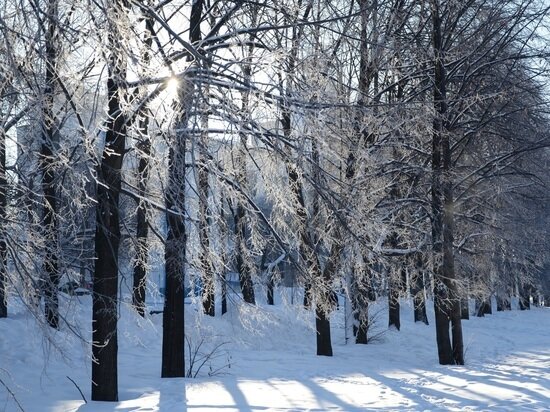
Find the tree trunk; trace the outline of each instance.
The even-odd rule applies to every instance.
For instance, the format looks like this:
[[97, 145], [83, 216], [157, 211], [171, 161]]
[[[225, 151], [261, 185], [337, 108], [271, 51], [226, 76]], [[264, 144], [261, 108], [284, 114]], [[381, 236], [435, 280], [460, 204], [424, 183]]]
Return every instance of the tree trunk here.
[[465, 320], [469, 320], [469, 301], [468, 297], [463, 297], [460, 302], [461, 314], [461, 319]]
[[497, 311], [502, 311], [511, 310], [511, 302], [509, 297], [506, 297], [501, 294], [496, 294]]
[[246, 258], [246, 253], [247, 249], [246, 244], [246, 238], [245, 229], [246, 225], [245, 216], [245, 209], [240, 200], [237, 204], [235, 216], [235, 232], [237, 245], [236, 246], [236, 265], [243, 297], [244, 301], [250, 304], [255, 304], [255, 296], [249, 264]]
[[[215, 316], [215, 286], [216, 282], [213, 263], [210, 253], [210, 231], [211, 221], [209, 203], [210, 192], [208, 162], [209, 134], [209, 119], [208, 110], [209, 86], [207, 82], [198, 85], [198, 91], [201, 93], [197, 97], [196, 105], [200, 108], [200, 122], [201, 128], [198, 147], [199, 148], [198, 177], [197, 187], [198, 191], [199, 211], [198, 221], [199, 227], [199, 236], [201, 248], [200, 257], [201, 272], [203, 289], [202, 290], [202, 300], [204, 313], [210, 316]], [[200, 22], [202, 11], [199, 9], [195, 20], [197, 25], [195, 37], [191, 39], [191, 42], [196, 42], [200, 40]]]
[[45, 87], [43, 92], [44, 98], [42, 110], [42, 141], [40, 157], [40, 166], [42, 178], [42, 187], [44, 195], [44, 211], [43, 226], [46, 249], [44, 267], [46, 276], [44, 284], [44, 300], [45, 318], [51, 327], [57, 329], [59, 325], [58, 300], [58, 292], [60, 276], [58, 268], [57, 243], [57, 200], [54, 168], [55, 164], [54, 147], [54, 141], [56, 133], [56, 124], [53, 111], [57, 55], [56, 46], [56, 32], [57, 0], [48, 0], [48, 13], [51, 17], [45, 27], [46, 58], [45, 63]]
[[476, 316], [479, 317], [484, 317], [486, 313], [487, 314], [491, 314], [492, 312], [491, 307], [490, 298], [479, 298], [481, 299], [476, 299]]
[[222, 276], [221, 289], [221, 313], [222, 315], [226, 313], [227, 313], [227, 278], [224, 273]]
[[[148, 261], [148, 244], [147, 240], [148, 236], [147, 205], [143, 199], [140, 199], [137, 212], [136, 250], [136, 259], [133, 276], [133, 288], [132, 303], [137, 312], [143, 317], [145, 314], [146, 281]], [[150, 141], [147, 137], [141, 146], [138, 147], [141, 152], [138, 168], [138, 177], [139, 175], [138, 190], [141, 198], [145, 196], [146, 192], [149, 173], [149, 167]], [[146, 129], [147, 125], [143, 125]]]
[[274, 305], [274, 284], [273, 275], [271, 272], [268, 274], [267, 285], [267, 301], [268, 305]]
[[274, 305], [274, 280], [272, 272], [272, 268], [267, 265], [266, 262], [268, 255], [268, 249], [266, 248], [263, 253], [261, 262], [260, 267], [262, 271], [265, 271], [266, 282], [267, 296], [267, 301], [268, 305]]
[[353, 272], [352, 289], [352, 299], [351, 299], [354, 321], [353, 329], [356, 344], [368, 344], [368, 332], [369, 326], [368, 311], [369, 297], [370, 279], [371, 275], [369, 269], [365, 267], [362, 279], [358, 278], [356, 271]]
[[204, 163], [206, 160], [206, 156], [201, 156], [202, 160], [198, 167], [198, 182], [199, 204], [199, 236], [201, 248], [200, 257], [202, 284], [202, 301], [204, 313], [210, 316], [215, 316], [215, 290], [214, 273], [210, 256], [209, 215], [208, 201], [209, 191], [208, 172]]
[[400, 329], [400, 318], [399, 287], [399, 283], [396, 279], [392, 279], [391, 274], [388, 274], [388, 298], [389, 316], [389, 320], [388, 325], [391, 329], [392, 326], [399, 331]]
[[[138, 193], [140, 197], [137, 211], [136, 246], [136, 255], [133, 276], [133, 287], [132, 302], [135, 309], [142, 317], [145, 316], [146, 283], [149, 251], [148, 242], [148, 234], [149, 224], [147, 220], [147, 204], [144, 199], [146, 195], [150, 170], [149, 158], [151, 153], [151, 141], [149, 137], [149, 116], [145, 109], [140, 115], [138, 131], [140, 140], [136, 147], [139, 155], [138, 166]], [[146, 28], [144, 64], [147, 68], [151, 58], [150, 50], [153, 42], [154, 32], [154, 22], [152, 18], [146, 17]]]
[[305, 280], [304, 284], [304, 288], [303, 305], [305, 309], [310, 309], [312, 304], [312, 295], [311, 297], [312, 291], [312, 286], [310, 282]]
[[315, 313], [316, 313], [316, 332], [317, 356], [333, 356], [331, 341], [330, 324], [329, 316], [326, 310], [321, 309], [317, 306]]
[[[368, 97], [370, 84], [373, 78], [377, 76], [374, 61], [370, 61], [369, 54], [369, 47], [371, 44], [368, 39], [370, 4], [368, 0], [360, 0], [359, 5], [361, 12], [360, 47], [358, 95], [357, 100], [358, 111], [355, 118], [354, 132], [356, 145], [368, 144], [374, 140], [374, 135], [364, 127], [363, 117]], [[372, 274], [367, 261], [363, 259], [365, 267], [362, 282], [355, 278], [354, 281], [352, 305], [354, 306], [354, 321], [355, 319], [354, 331], [356, 339], [356, 344], [368, 344], [368, 330], [370, 326], [368, 316], [368, 305], [369, 301], [374, 301], [376, 297], [372, 286]], [[348, 184], [353, 185], [357, 169], [356, 148], [352, 145], [349, 149], [346, 168], [346, 180]], [[377, 9], [377, 5], [373, 4], [373, 9]], [[378, 18], [375, 11], [374, 19]]]
[[424, 282], [424, 275], [420, 268], [420, 271], [418, 271], [412, 276], [411, 283], [411, 294], [413, 299], [414, 317], [414, 322], [422, 322], [427, 325], [429, 324], [426, 311], [425, 299]]
[[[434, 304], [436, 319], [436, 331], [439, 360], [440, 364], [464, 364], [463, 345], [460, 306], [454, 270], [453, 241], [454, 234], [453, 201], [452, 183], [450, 174], [452, 164], [450, 144], [446, 121], [447, 106], [446, 95], [446, 77], [444, 59], [443, 41], [441, 31], [441, 19], [439, 11], [439, 0], [432, 0], [433, 45], [435, 58], [434, 71], [434, 106], [436, 113], [433, 126], [432, 157], [432, 230], [434, 265]], [[449, 333], [449, 323], [451, 324], [452, 342]]]
[[228, 233], [227, 224], [225, 220], [225, 197], [223, 192], [221, 196], [220, 215], [220, 233], [222, 246], [222, 256], [221, 260], [222, 262], [220, 274], [221, 286], [221, 315], [225, 314], [227, 311], [227, 282], [228, 280], [226, 274], [228, 266], [227, 264], [228, 258]]
[[531, 309], [530, 304], [530, 292], [529, 287], [525, 286], [520, 286], [519, 291], [519, 306], [520, 310], [529, 310]]
[[[250, 304], [255, 304], [255, 296], [250, 265], [247, 258], [248, 250], [247, 246], [246, 223], [246, 211], [242, 199], [237, 199], [235, 218], [236, 256], [236, 265], [239, 276], [240, 285], [244, 301]], [[243, 188], [247, 186], [247, 165], [246, 158], [247, 136], [241, 132], [239, 137], [240, 141], [237, 150], [236, 163], [238, 184]], [[244, 83], [249, 83], [251, 79], [252, 71], [250, 59], [254, 50], [254, 35], [250, 33], [249, 38], [250, 42], [246, 50], [246, 64], [242, 67]], [[249, 103], [250, 97], [250, 93], [248, 89], [242, 92], [242, 101], [241, 108], [245, 122], [249, 121], [250, 107]], [[257, 11], [252, 14], [252, 23], [254, 26], [257, 18]]]
[[7, 296], [7, 245], [5, 235], [5, 229], [7, 201], [7, 188], [6, 165], [6, 135], [3, 127], [0, 125], [0, 318], [6, 318], [8, 313]]
[[162, 362], [161, 373], [162, 378], [185, 377], [184, 346], [184, 303], [185, 295], [184, 290], [186, 243], [185, 212], [185, 168], [186, 136], [178, 133], [170, 151], [169, 174], [166, 197], [167, 220], [168, 232], [165, 247], [165, 261], [166, 281], [163, 320]]
[[[192, 78], [184, 78], [179, 86], [178, 95], [178, 106], [175, 110], [178, 117], [175, 126], [176, 131], [172, 141], [169, 156], [167, 191], [165, 195], [168, 231], [165, 249], [166, 286], [163, 316], [163, 334], [161, 378], [185, 377], [184, 344], [185, 339], [184, 318], [185, 284], [185, 268], [187, 237], [185, 223], [186, 208], [185, 203], [186, 162], [186, 145], [188, 137], [187, 131], [191, 112], [196, 103], [195, 94], [195, 86]], [[192, 3], [190, 18], [190, 43], [197, 43], [200, 39], [200, 24], [202, 13], [203, 0], [197, 0]]]
[[165, 246], [165, 273], [166, 278], [165, 297], [163, 315], [163, 332], [161, 378], [185, 377], [184, 344], [185, 337], [184, 324], [185, 276], [185, 269], [187, 238], [185, 222], [186, 211], [185, 198], [186, 174], [186, 147], [188, 136], [187, 131], [190, 111], [194, 102], [193, 98], [194, 86], [189, 79], [184, 79], [179, 86], [178, 104], [176, 108], [177, 118], [170, 144], [167, 189], [165, 195], [167, 227], [168, 231]]
[[[107, 92], [108, 96], [108, 118], [106, 126], [105, 145], [98, 174], [96, 217], [95, 251], [96, 257], [93, 284], [93, 339], [92, 353], [93, 357], [92, 368], [92, 400], [103, 401], [118, 401], [118, 392], [117, 357], [118, 353], [117, 326], [118, 270], [118, 252], [120, 240], [119, 207], [119, 198], [121, 186], [121, 170], [125, 149], [125, 142], [127, 131], [127, 121], [122, 111], [123, 89], [120, 83], [126, 76], [124, 53], [116, 27], [114, 22], [108, 35], [110, 56], [108, 62]], [[126, 13], [123, 2], [114, 2], [109, 11], [113, 22]]]

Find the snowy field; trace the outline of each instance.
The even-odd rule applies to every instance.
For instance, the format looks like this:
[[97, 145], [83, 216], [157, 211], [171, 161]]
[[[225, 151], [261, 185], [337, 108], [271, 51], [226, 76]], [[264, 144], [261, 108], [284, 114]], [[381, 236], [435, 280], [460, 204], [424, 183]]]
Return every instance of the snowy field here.
[[[411, 306], [403, 300], [401, 313], [402, 331], [386, 331], [372, 344], [363, 346], [345, 342], [343, 309], [333, 314], [333, 346], [335, 357], [315, 357], [313, 319], [310, 313], [285, 306], [252, 308], [242, 305], [220, 318], [211, 319], [197, 314], [194, 305], [186, 305], [187, 332], [191, 337], [192, 348], [203, 342], [200, 352], [208, 352], [220, 344], [213, 359], [205, 363], [195, 379], [160, 379], [161, 327], [162, 315], [151, 315], [144, 321], [123, 305], [119, 327], [119, 403], [90, 402], [90, 348], [86, 341], [90, 336], [90, 297], [80, 297], [78, 301], [64, 303], [70, 322], [80, 326], [71, 332], [67, 326], [47, 339], [24, 309], [11, 301], [10, 318], [0, 320], [0, 378], [4, 385], [0, 386], [0, 411], [67, 411], [90, 412], [113, 411], [245, 411], [349, 411], [388, 410], [547, 410], [550, 406], [550, 309], [534, 308], [530, 311], [501, 312], [464, 322], [466, 367], [443, 367], [438, 365], [432, 311], [428, 314], [433, 325], [413, 324]], [[384, 332], [388, 314], [382, 305], [371, 310], [377, 313], [377, 332]], [[76, 386], [81, 389], [88, 403], [84, 402]], [[20, 406], [15, 401], [5, 386], [12, 392]]]

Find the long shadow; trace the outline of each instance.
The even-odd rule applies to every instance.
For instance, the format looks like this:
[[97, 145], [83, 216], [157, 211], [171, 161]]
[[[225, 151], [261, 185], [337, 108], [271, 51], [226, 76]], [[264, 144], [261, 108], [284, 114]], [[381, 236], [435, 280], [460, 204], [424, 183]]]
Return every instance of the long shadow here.
[[[256, 406], [251, 406], [246, 399], [245, 395], [239, 387], [237, 380], [233, 378], [232, 380], [214, 381], [208, 381], [211, 383], [216, 383], [223, 387], [232, 398], [234, 405], [219, 405], [203, 403], [199, 404], [186, 405], [185, 412], [189, 409], [202, 408], [210, 408], [219, 410], [228, 409], [237, 410], [241, 412], [250, 412], [270, 409], [268, 407]], [[167, 411], [178, 410], [183, 410], [181, 409], [171, 408], [173, 409], [166, 409]]]
[[364, 407], [360, 407], [348, 403], [330, 391], [324, 388], [319, 384], [310, 379], [299, 382], [305, 386], [311, 391], [315, 398], [322, 407], [326, 407], [325, 403], [333, 404], [340, 407], [347, 412], [363, 411], [366, 409]]
[[[409, 377], [405, 378], [390, 378], [378, 373], [373, 373], [369, 372], [368, 376], [388, 387], [391, 391], [399, 393], [407, 400], [412, 403], [411, 407], [422, 409], [427, 407], [430, 411], [435, 407], [444, 409], [446, 404], [442, 402], [442, 399], [454, 401], [459, 405], [463, 404], [465, 400], [471, 403], [471, 401], [458, 396], [452, 393], [447, 392], [443, 393], [428, 386], [434, 382], [423, 376], [412, 371], [403, 369], [401, 371]], [[420, 385], [416, 382], [411, 384], [410, 381], [415, 379], [421, 382], [427, 382], [427, 384]], [[416, 376], [412, 379], [410, 376]], [[398, 388], [403, 390], [399, 392]]]
[[[492, 374], [483, 376], [474, 376], [468, 373], [472, 369], [464, 369], [463, 374], [452, 367], [444, 371], [438, 371], [438, 376], [428, 377], [416, 371], [405, 370], [401, 371], [409, 377], [405, 378], [388, 378], [382, 375], [369, 373], [369, 376], [373, 377], [395, 390], [396, 384], [407, 391], [409, 400], [413, 400], [421, 407], [442, 407], [441, 399], [445, 399], [456, 402], [455, 406], [460, 407], [472, 406], [487, 407], [503, 407], [510, 408], [514, 406], [521, 407], [527, 404], [531, 407], [539, 405], [543, 407], [547, 405], [549, 398], [534, 390], [505, 383], [491, 381]], [[527, 399], [522, 397], [515, 399], [502, 399], [497, 395], [493, 396], [467, 387], [467, 386], [481, 384], [511, 391], [510, 395], [525, 395]], [[437, 383], [440, 374], [460, 379], [465, 382], [465, 386], [458, 386], [445, 382], [442, 389], [436, 389], [431, 386]], [[455, 394], [459, 390], [464, 393], [471, 393], [475, 399], [469, 396], [462, 396]]]
[[175, 379], [163, 379], [159, 389], [159, 396], [158, 407], [159, 411], [178, 411], [187, 412], [188, 410], [186, 392], [187, 379], [177, 378]]

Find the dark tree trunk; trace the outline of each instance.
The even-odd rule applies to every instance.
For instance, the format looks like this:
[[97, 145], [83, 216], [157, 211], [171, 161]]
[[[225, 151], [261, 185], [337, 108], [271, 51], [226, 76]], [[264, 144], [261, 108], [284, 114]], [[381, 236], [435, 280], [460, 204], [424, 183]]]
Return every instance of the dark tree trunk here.
[[[399, 331], [400, 329], [400, 305], [399, 301], [401, 284], [399, 276], [390, 267], [387, 271], [387, 283], [388, 311], [389, 317], [388, 326], [389, 328], [393, 327]], [[392, 233], [389, 240], [389, 244], [392, 249], [396, 249], [398, 246], [398, 237], [397, 233]], [[395, 200], [397, 197], [397, 191], [394, 185], [390, 191], [390, 198]], [[394, 259], [392, 264], [397, 266], [401, 263], [398, 259]], [[403, 272], [402, 269], [399, 269], [401, 277]]]
[[394, 279], [389, 274], [388, 283], [388, 298], [389, 316], [389, 320], [388, 325], [391, 329], [392, 325], [395, 329], [400, 330], [400, 319], [399, 286], [399, 282]]
[[529, 310], [531, 309], [530, 304], [530, 292], [529, 287], [525, 286], [520, 286], [519, 291], [519, 306], [520, 310]]
[[[208, 130], [209, 124], [208, 105], [209, 87], [208, 82], [197, 85], [200, 92], [197, 96], [197, 100], [196, 104], [200, 109], [200, 118], [201, 126], [199, 146], [198, 178], [199, 212], [198, 220], [199, 228], [199, 236], [201, 248], [200, 258], [202, 281], [203, 287], [202, 291], [203, 307], [204, 313], [210, 316], [215, 316], [215, 285], [216, 281], [215, 272], [212, 259], [210, 253], [210, 233], [211, 221], [209, 203], [210, 192], [208, 163], [209, 155], [208, 151], [209, 143], [209, 134]], [[200, 40], [200, 22], [202, 11], [199, 9], [195, 20], [197, 25], [195, 37], [190, 40], [194, 43]]]
[[[136, 246], [136, 262], [134, 268], [134, 283], [132, 291], [132, 303], [137, 312], [142, 316], [145, 316], [145, 296], [147, 277], [147, 266], [149, 258], [149, 248], [147, 242], [147, 237], [149, 234], [149, 225], [147, 221], [147, 203], [142, 198], [138, 206], [137, 215]], [[147, 188], [147, 181], [149, 178], [149, 156], [151, 149], [151, 141], [147, 138], [139, 148], [141, 153], [138, 166], [138, 177], [139, 175], [138, 190], [141, 198], [145, 196]]]
[[208, 203], [209, 189], [208, 172], [204, 163], [207, 159], [204, 153], [201, 162], [198, 167], [199, 215], [199, 235], [201, 247], [200, 259], [202, 282], [202, 301], [204, 313], [210, 316], [215, 316], [215, 290], [214, 273], [211, 260], [209, 255], [210, 251], [210, 242], [209, 229], [210, 223]]
[[226, 313], [227, 313], [227, 279], [225, 275], [222, 275], [221, 290], [221, 313], [222, 315]]
[[5, 235], [5, 229], [7, 201], [7, 188], [6, 165], [6, 135], [4, 129], [0, 125], [0, 318], [6, 318], [8, 310], [7, 303], [7, 245]]
[[354, 329], [355, 339], [356, 344], [368, 344], [368, 330], [369, 326], [368, 317], [368, 304], [364, 305], [361, 311], [356, 311], [354, 314], [354, 318], [357, 324], [358, 325], [354, 325]]
[[306, 281], [304, 284], [304, 290], [303, 305], [305, 309], [310, 309], [311, 307], [312, 301], [311, 303], [312, 299], [311, 292], [312, 286], [310, 282]]
[[497, 311], [504, 311], [511, 310], [511, 302], [509, 297], [506, 297], [501, 294], [497, 294], [496, 297]]
[[[93, 283], [93, 339], [92, 353], [94, 360], [92, 364], [92, 400], [101, 401], [118, 401], [118, 383], [117, 362], [118, 350], [117, 327], [118, 269], [118, 252], [120, 240], [119, 207], [119, 198], [121, 186], [121, 170], [125, 149], [127, 122], [122, 110], [123, 89], [119, 82], [125, 79], [126, 74], [123, 49], [120, 44], [116, 29], [112, 29], [108, 36], [111, 54], [108, 63], [107, 91], [108, 95], [108, 118], [106, 126], [105, 145], [98, 174], [96, 218], [95, 252], [96, 256]], [[125, 13], [123, 2], [115, 2], [110, 12], [116, 15]]]
[[275, 285], [274, 284], [273, 267], [267, 264], [268, 252], [269, 248], [266, 248], [263, 253], [260, 265], [260, 269], [265, 273], [265, 280], [267, 292], [267, 301], [268, 305], [274, 305], [274, 289]]
[[228, 264], [227, 266], [228, 254], [227, 250], [228, 244], [228, 232], [227, 225], [225, 219], [225, 197], [222, 193], [220, 211], [220, 231], [222, 246], [222, 255], [221, 280], [221, 315], [227, 313], [227, 282], [228, 280], [226, 275]]
[[[360, 49], [358, 96], [357, 101], [358, 111], [355, 117], [354, 134], [355, 145], [366, 145], [370, 143], [374, 140], [374, 134], [369, 130], [364, 127], [363, 117], [368, 97], [371, 80], [377, 76], [374, 61], [371, 61], [369, 54], [369, 47], [371, 44], [368, 39], [370, 4], [367, 0], [360, 0], [359, 5], [361, 12]], [[353, 294], [352, 303], [354, 314], [354, 332], [356, 340], [356, 344], [368, 344], [368, 331], [370, 326], [368, 315], [368, 305], [369, 301], [375, 301], [376, 297], [372, 285], [372, 273], [368, 266], [368, 262], [364, 259], [365, 267], [362, 280], [354, 279], [353, 284]], [[346, 169], [346, 180], [348, 184], [353, 185], [356, 174], [357, 165], [357, 161], [355, 153], [356, 147], [349, 147]], [[376, 20], [377, 16], [375, 11], [374, 16]], [[372, 9], [377, 10], [376, 5]]]
[[[315, 252], [315, 248], [307, 227], [308, 222], [302, 184], [295, 166], [289, 164], [287, 166], [290, 188], [296, 199], [297, 203], [296, 209], [300, 224], [300, 252], [306, 264], [307, 272], [308, 276], [315, 280], [317, 288], [322, 291], [315, 297], [320, 300], [316, 302], [316, 322], [317, 344], [317, 355], [328, 356], [332, 356], [332, 352], [329, 315], [328, 302], [329, 298], [328, 293], [329, 277], [332, 273], [331, 268], [334, 264], [332, 253], [328, 260], [324, 271], [322, 271]], [[283, 127], [290, 126], [290, 119], [288, 111], [287, 114], [288, 118], [283, 117]]]
[[460, 302], [461, 314], [461, 319], [465, 320], [469, 320], [469, 301], [468, 297], [464, 297], [466, 298], [462, 298]]
[[[165, 248], [166, 287], [163, 317], [163, 334], [161, 378], [185, 377], [184, 347], [185, 333], [184, 325], [185, 275], [186, 244], [187, 240], [185, 224], [185, 217], [186, 147], [188, 136], [186, 131], [188, 127], [190, 113], [196, 103], [195, 92], [192, 76], [185, 78], [179, 86], [176, 129], [170, 149], [169, 158], [167, 191], [165, 195], [168, 232]], [[201, 39], [200, 24], [202, 13], [203, 0], [197, 0], [192, 3], [190, 18], [190, 43], [195, 43]]]
[[476, 299], [476, 316], [479, 317], [483, 317], [487, 314], [492, 314], [492, 311], [490, 298], [482, 298], [480, 299]]
[[[246, 220], [246, 211], [242, 199], [237, 199], [236, 211], [234, 216], [235, 226], [236, 248], [236, 265], [239, 276], [240, 285], [244, 301], [250, 304], [255, 304], [255, 296], [253, 283], [251, 275], [251, 269], [246, 257], [247, 253]], [[237, 173], [238, 181], [241, 187], [245, 188], [247, 181], [246, 152], [247, 136], [241, 133], [236, 160]], [[249, 91], [247, 90], [242, 93], [242, 111], [246, 117], [250, 111], [249, 104]], [[251, 77], [251, 66], [247, 64], [243, 66], [243, 75], [245, 82], [249, 82]], [[251, 38], [250, 46], [247, 48], [249, 57], [253, 51], [253, 38]]]
[[267, 280], [267, 301], [268, 305], [274, 305], [274, 279], [273, 275], [271, 271], [269, 271], [267, 275], [268, 279]]
[[[294, 198], [296, 205], [295, 209], [298, 220], [298, 230], [300, 241], [299, 250], [306, 269], [303, 273], [306, 289], [304, 303], [311, 304], [313, 296], [315, 305], [317, 343], [317, 355], [324, 356], [332, 356], [332, 349], [329, 317], [331, 308], [330, 301], [330, 284], [342, 249], [341, 242], [334, 242], [324, 270], [322, 271], [313, 236], [310, 232], [308, 215], [304, 196], [305, 192], [303, 182], [296, 164], [289, 160], [286, 164], [289, 182], [289, 188]], [[292, 28], [291, 50], [287, 60], [287, 82], [286, 86], [281, 82], [281, 89], [285, 91], [283, 101], [281, 105], [281, 123], [283, 134], [288, 141], [292, 140], [291, 103], [292, 97], [292, 82], [296, 65], [296, 59], [299, 49], [299, 41], [303, 32], [301, 26]], [[306, 21], [312, 9], [313, 3], [308, 3], [301, 20]]]
[[316, 312], [316, 327], [317, 337], [316, 341], [317, 345], [317, 356], [333, 356], [331, 341], [330, 324], [328, 313], [324, 310], [317, 308], [315, 312]]
[[46, 70], [45, 77], [44, 99], [42, 111], [42, 141], [40, 157], [40, 166], [42, 178], [42, 187], [44, 195], [44, 207], [43, 228], [46, 247], [44, 266], [46, 277], [44, 283], [44, 300], [45, 318], [51, 327], [57, 329], [59, 325], [58, 300], [58, 290], [60, 277], [58, 268], [57, 245], [57, 203], [54, 166], [55, 168], [54, 142], [56, 131], [56, 124], [53, 111], [57, 55], [56, 46], [56, 32], [57, 0], [49, 0], [48, 5], [48, 15], [52, 16], [45, 27], [46, 53], [45, 66]]
[[355, 336], [356, 344], [368, 344], [368, 336], [369, 322], [368, 315], [369, 293], [371, 277], [370, 270], [366, 267], [364, 270], [362, 278], [358, 278], [355, 269], [352, 275], [353, 276], [352, 285], [352, 297], [351, 301], [354, 319], [353, 332]]
[[[440, 364], [464, 364], [462, 330], [459, 298], [457, 291], [454, 269], [453, 233], [454, 229], [452, 180], [450, 175], [452, 163], [450, 143], [446, 120], [447, 109], [446, 92], [446, 77], [444, 61], [443, 39], [441, 32], [441, 19], [439, 11], [439, 0], [432, 0], [433, 45], [435, 58], [434, 71], [434, 106], [436, 113], [433, 126], [432, 157], [432, 230], [434, 265], [434, 304], [436, 319], [436, 331], [439, 360]], [[449, 322], [452, 330], [452, 343], [449, 333]]]
[[132, 303], [137, 312], [143, 317], [145, 314], [146, 281], [148, 260], [148, 239], [147, 205], [143, 198], [146, 193], [149, 169], [150, 140], [147, 138], [139, 148], [141, 153], [138, 168], [138, 177], [139, 175], [138, 189], [141, 199], [139, 203], [137, 212], [136, 251], [136, 259], [133, 276], [133, 288]]
[[[150, 168], [149, 159], [151, 152], [151, 141], [149, 137], [149, 117], [145, 110], [140, 115], [138, 131], [140, 140], [136, 146], [139, 155], [138, 168], [138, 193], [140, 197], [137, 211], [136, 246], [136, 255], [133, 276], [133, 286], [132, 303], [137, 312], [143, 317], [145, 313], [146, 306], [145, 302], [148, 259], [149, 250], [148, 245], [148, 234], [149, 224], [147, 220], [147, 204], [145, 200], [149, 178]], [[146, 49], [144, 57], [144, 65], [147, 66], [151, 58], [150, 51], [153, 41], [154, 34], [153, 18], [147, 18], [146, 23], [146, 36], [144, 41]]]
[[423, 264], [421, 264], [419, 268], [417, 264], [418, 271], [412, 276], [411, 281], [411, 294], [413, 299], [414, 317], [414, 322], [421, 322], [427, 325], [429, 324], [426, 311], [425, 299], [424, 282], [424, 274], [422, 270]]
[[235, 215], [235, 232], [237, 245], [236, 246], [237, 250], [236, 257], [236, 265], [239, 276], [240, 285], [244, 301], [250, 304], [255, 304], [255, 297], [252, 279], [249, 265], [246, 259], [246, 236], [245, 229], [246, 225], [245, 216], [245, 208], [239, 200], [238, 202]]
[[165, 247], [165, 263], [166, 277], [165, 298], [163, 314], [163, 333], [161, 378], [185, 377], [184, 349], [184, 301], [185, 297], [184, 290], [186, 245], [185, 212], [185, 162], [186, 136], [178, 133], [170, 151], [169, 176], [166, 197], [167, 220], [168, 232]]

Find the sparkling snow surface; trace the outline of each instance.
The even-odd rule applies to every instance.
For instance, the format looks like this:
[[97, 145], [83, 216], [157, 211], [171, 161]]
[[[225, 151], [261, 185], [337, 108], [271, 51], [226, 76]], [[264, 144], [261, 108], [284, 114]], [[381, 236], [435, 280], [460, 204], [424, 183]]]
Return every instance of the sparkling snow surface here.
[[[236, 304], [228, 314], [213, 319], [198, 314], [194, 304], [186, 305], [186, 329], [194, 347], [203, 339], [202, 352], [222, 343], [214, 359], [204, 365], [195, 379], [160, 379], [161, 329], [162, 315], [150, 315], [143, 321], [123, 304], [119, 326], [119, 403], [90, 402], [91, 379], [90, 340], [90, 296], [64, 302], [68, 320], [82, 336], [80, 340], [65, 324], [61, 331], [44, 336], [34, 320], [18, 302], [11, 302], [9, 318], [0, 320], [0, 411], [20, 411], [6, 387], [10, 389], [25, 412], [60, 411], [96, 412], [107, 411], [246, 411], [349, 411], [388, 410], [548, 410], [550, 406], [550, 308], [534, 308], [530, 311], [496, 312], [483, 318], [473, 318], [463, 323], [466, 367], [446, 367], [438, 365], [432, 309], [427, 307], [431, 326], [413, 323], [411, 305], [403, 300], [401, 312], [402, 331], [389, 330], [370, 345], [345, 344], [344, 310], [336, 311], [332, 317], [333, 358], [315, 356], [315, 339], [312, 313], [283, 305], [255, 308]], [[377, 318], [377, 328], [373, 333], [383, 332], [387, 323], [387, 311], [382, 304], [370, 308]], [[76, 387], [67, 376], [81, 388], [88, 403], [84, 403]]]

